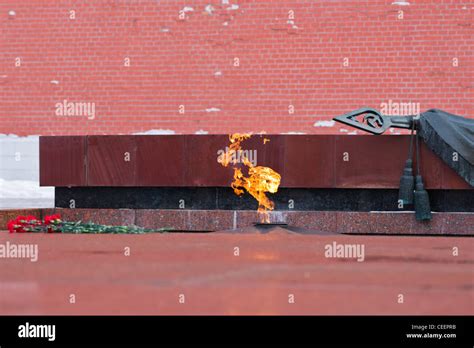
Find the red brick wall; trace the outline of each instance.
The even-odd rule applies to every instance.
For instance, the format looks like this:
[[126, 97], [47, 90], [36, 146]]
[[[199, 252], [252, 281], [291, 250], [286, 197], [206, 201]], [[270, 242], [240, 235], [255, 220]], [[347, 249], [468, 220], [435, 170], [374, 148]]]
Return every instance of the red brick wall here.
[[[362, 106], [380, 107], [384, 101], [420, 103], [421, 111], [434, 107], [473, 118], [473, 19], [474, 7], [472, 2], [445, 0], [430, 1], [410, 0], [408, 7], [391, 3], [397, 0], [353, 1], [335, 1], [230, 0], [228, 5], [221, 0], [99, 1], [51, 1], [3, 0], [0, 4], [1, 37], [0, 42], [0, 133], [57, 135], [62, 134], [105, 134], [130, 133], [155, 129], [168, 129], [180, 133], [193, 133], [202, 130], [212, 133], [243, 131], [338, 133], [339, 127], [313, 127], [315, 121], [324, 120]], [[55, 103], [65, 101], [95, 103], [95, 119], [89, 120], [83, 116], [57, 116]], [[194, 8], [180, 20], [180, 11], [186, 6]], [[204, 11], [207, 3], [215, 7], [211, 15]], [[130, 57], [130, 67], [123, 66], [125, 57]], [[234, 58], [240, 58], [240, 67], [233, 66]], [[289, 10], [294, 12], [293, 23], [289, 22]], [[179, 105], [185, 105], [184, 114], [179, 113]], [[294, 114], [288, 113], [289, 105], [294, 105]], [[15, 66], [17, 56], [21, 58], [21, 66]], [[76, 18], [70, 19], [70, 10], [74, 10]], [[221, 111], [205, 112], [214, 107]], [[239, 9], [227, 9], [237, 4]], [[344, 66], [345, 57], [349, 64]]]

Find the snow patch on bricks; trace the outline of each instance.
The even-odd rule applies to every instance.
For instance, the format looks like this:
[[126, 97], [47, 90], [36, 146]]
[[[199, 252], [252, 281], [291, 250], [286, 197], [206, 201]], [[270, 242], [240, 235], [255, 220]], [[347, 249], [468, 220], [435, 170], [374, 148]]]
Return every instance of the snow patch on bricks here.
[[196, 130], [195, 134], [200, 135], [204, 135], [209, 134], [209, 132], [201, 129], [197, 131]]
[[313, 126], [316, 127], [333, 127], [335, 125], [335, 121], [331, 120], [319, 120], [321, 121], [316, 121]]
[[239, 9], [239, 5], [235, 4], [230, 5], [232, 6], [227, 7], [227, 10], [237, 10]]
[[186, 6], [181, 10], [186, 13], [187, 12], [193, 12], [194, 10], [194, 8], [189, 6]]
[[174, 130], [166, 129], [152, 129], [150, 130], [141, 132], [133, 133], [135, 135], [169, 135], [176, 134]]
[[0, 138], [7, 137], [15, 138], [28, 139], [28, 138], [35, 139], [39, 139], [39, 135], [34, 135], [20, 136], [16, 134], [10, 133], [6, 134], [2, 133], [0, 133]]
[[206, 112], [219, 112], [222, 110], [219, 108], [212, 107], [210, 108], [205, 109]]
[[397, 129], [391, 128], [389, 130], [390, 133], [394, 134], [398, 135], [396, 134], [402, 134], [398, 131], [395, 130]]
[[206, 5], [204, 10], [207, 14], [212, 15], [214, 14], [212, 13], [216, 10], [215, 9], [211, 4], [207, 4], [209, 5]]
[[396, 1], [391, 3], [393, 4], [391, 5], [407, 6], [408, 6], [411, 4], [407, 1]]
[[284, 132], [280, 134], [291, 135], [303, 135], [307, 133], [303, 132], [297, 132], [292, 131], [288, 132]]

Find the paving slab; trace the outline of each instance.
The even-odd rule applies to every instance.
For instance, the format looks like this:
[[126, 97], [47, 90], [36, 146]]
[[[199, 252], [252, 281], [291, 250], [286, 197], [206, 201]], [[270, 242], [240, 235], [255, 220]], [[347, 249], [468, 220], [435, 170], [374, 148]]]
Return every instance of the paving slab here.
[[[38, 261], [32, 262], [28, 259], [0, 258], [0, 314], [135, 315], [210, 315], [287, 315], [406, 314], [410, 315], [473, 314], [474, 250], [474, 239], [467, 237], [426, 237], [404, 236], [305, 235], [288, 233], [281, 229], [268, 233], [175, 233], [136, 235], [13, 234], [0, 231], [0, 245], [38, 244]], [[354, 258], [326, 258], [326, 247], [333, 245], [364, 245], [364, 258], [360, 263]], [[75, 303], [70, 303], [71, 295], [75, 295]], [[457, 250], [458, 256], [453, 256], [453, 250]]]

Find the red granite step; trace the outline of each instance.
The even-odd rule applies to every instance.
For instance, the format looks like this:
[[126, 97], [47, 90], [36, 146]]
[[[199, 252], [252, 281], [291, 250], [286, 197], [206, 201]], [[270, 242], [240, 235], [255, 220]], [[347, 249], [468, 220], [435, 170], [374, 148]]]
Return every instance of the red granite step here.
[[[345, 212], [323, 211], [280, 211], [271, 213], [272, 221], [284, 222], [292, 226], [320, 232], [356, 234], [431, 235], [474, 235], [474, 213], [433, 213], [433, 219], [428, 222], [416, 222], [413, 212]], [[54, 209], [10, 210], [0, 211], [0, 230], [6, 229], [6, 223], [18, 215], [33, 215], [40, 217], [54, 213], [60, 213], [64, 220], [73, 221], [92, 221], [96, 223], [114, 225], [135, 225], [148, 228], [159, 228], [168, 227], [181, 231], [216, 231], [242, 228], [250, 226], [259, 221], [256, 211], [204, 210], [187, 210], [107, 209], [71, 209], [58, 208]]]

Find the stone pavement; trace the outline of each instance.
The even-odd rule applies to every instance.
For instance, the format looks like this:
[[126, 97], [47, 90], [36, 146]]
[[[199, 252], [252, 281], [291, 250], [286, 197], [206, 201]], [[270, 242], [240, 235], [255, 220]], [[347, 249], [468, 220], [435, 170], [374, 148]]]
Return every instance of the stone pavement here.
[[[333, 235], [325, 236], [292, 234], [278, 229], [268, 234], [194, 233], [178, 233], [139, 235], [82, 235], [14, 234], [0, 231], [0, 246], [11, 248], [20, 244], [38, 244], [38, 262], [32, 262], [28, 259], [0, 258], [0, 314], [262, 314], [314, 315], [339, 314], [473, 314], [474, 239], [469, 237], [361, 236]], [[359, 262], [354, 258], [325, 258], [326, 246], [335, 244], [364, 247], [363, 261]], [[456, 246], [459, 256], [452, 256]], [[70, 303], [71, 295], [75, 296], [75, 303]]]

